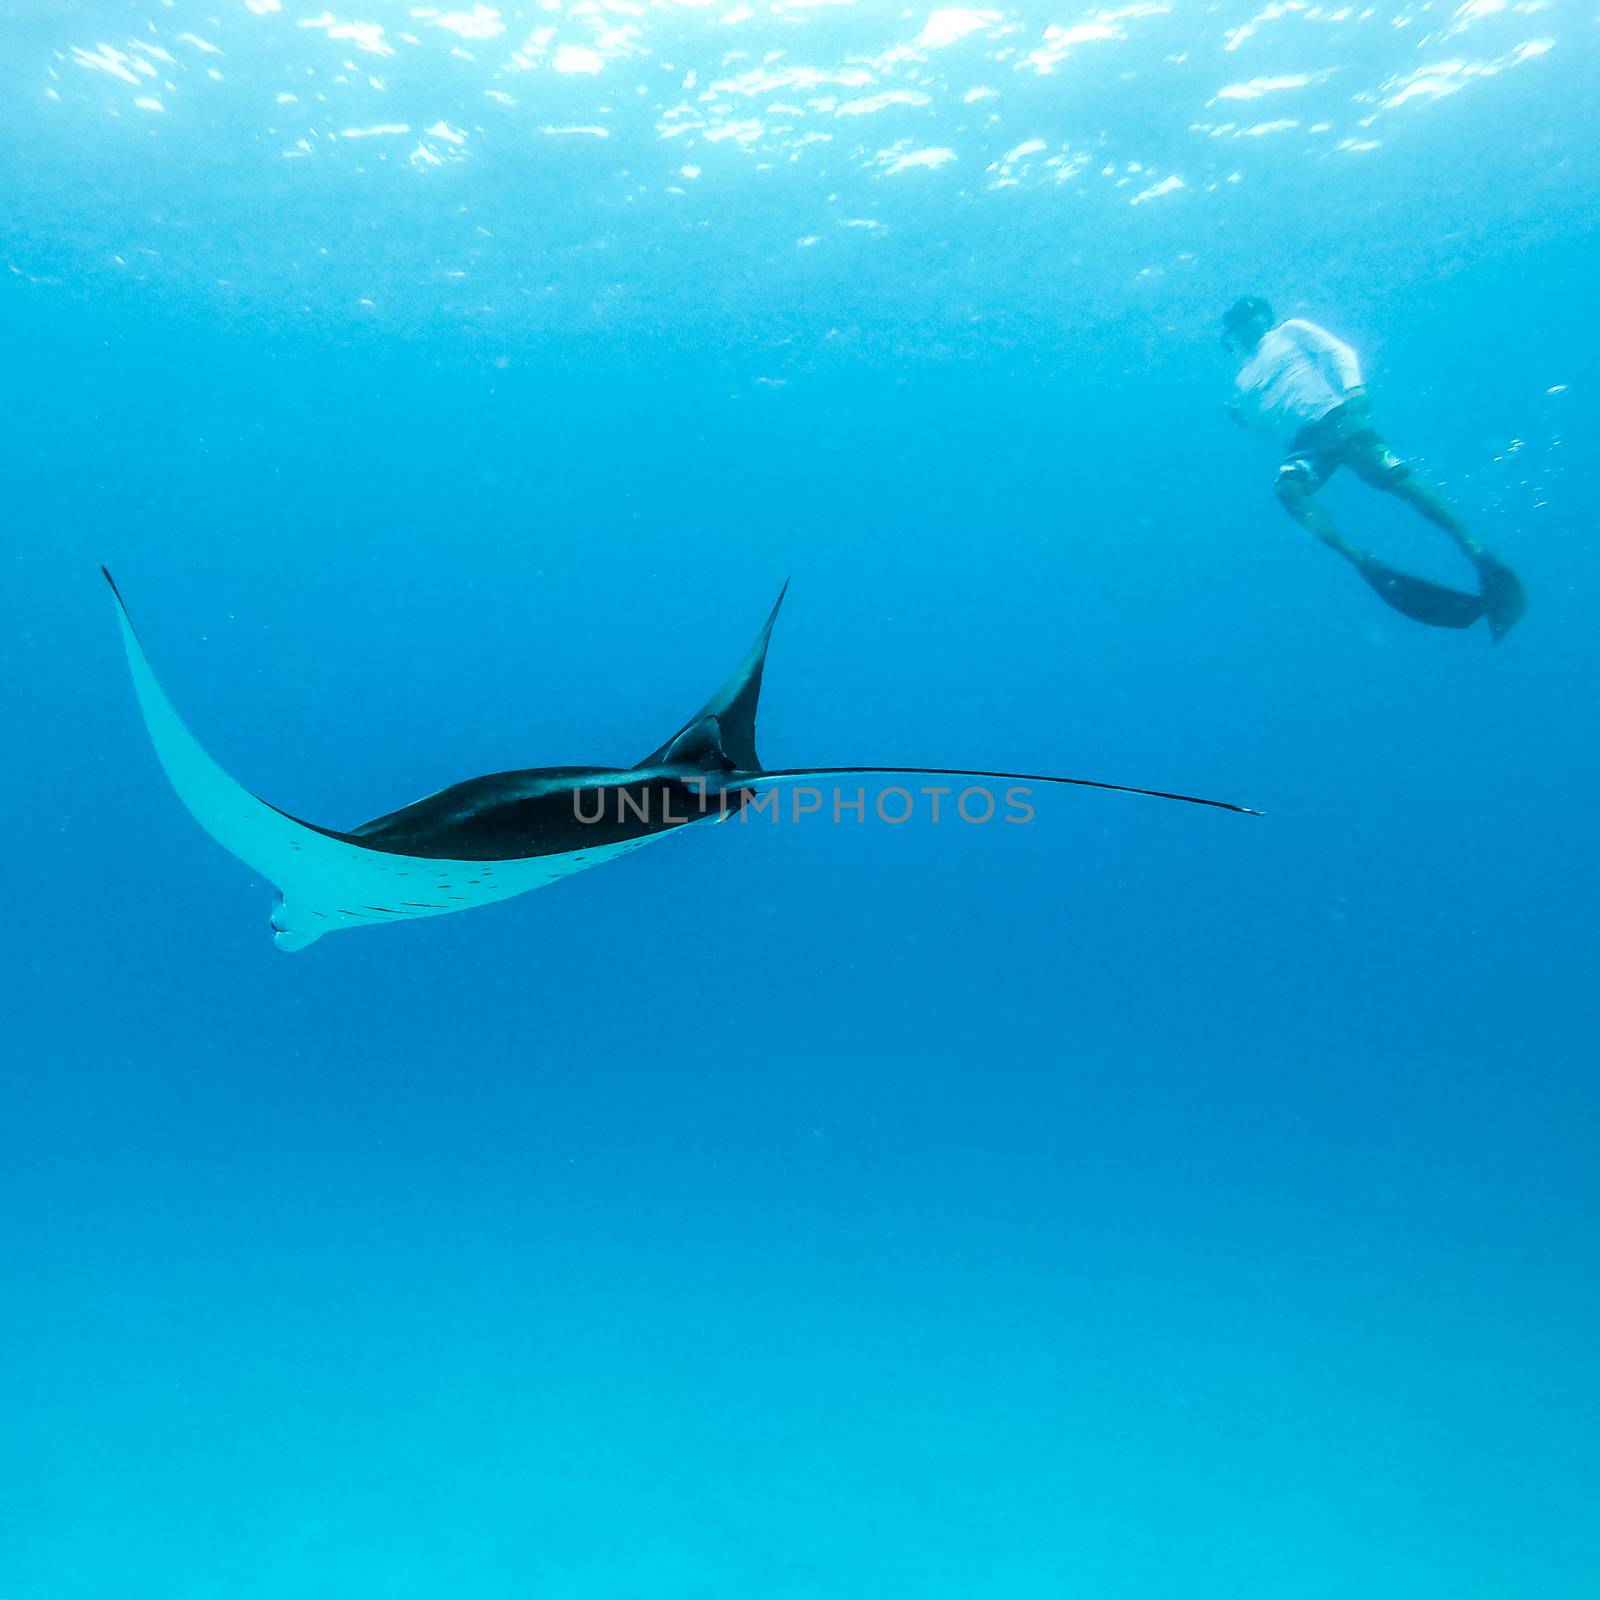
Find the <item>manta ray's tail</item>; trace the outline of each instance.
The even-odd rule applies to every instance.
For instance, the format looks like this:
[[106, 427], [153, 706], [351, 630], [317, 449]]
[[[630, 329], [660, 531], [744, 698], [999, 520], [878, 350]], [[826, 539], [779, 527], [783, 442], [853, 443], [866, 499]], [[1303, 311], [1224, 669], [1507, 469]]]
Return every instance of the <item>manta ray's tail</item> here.
[[1259, 816], [1252, 808], [1191, 795], [1066, 776], [965, 769], [871, 765], [766, 769], [761, 762], [755, 744], [755, 722], [768, 641], [788, 587], [786, 583], [764, 626], [739, 668], [698, 712], [637, 766], [641, 768], [673, 767], [707, 775], [709, 793], [729, 793], [845, 775], [955, 777], [1093, 788], [1142, 795]]
[[762, 767], [756, 748], [756, 717], [765, 661], [771, 633], [787, 589], [786, 582], [765, 624], [740, 666], [703, 707], [669, 738], [637, 764], [642, 768], [668, 765], [692, 767], [709, 772], [758, 772]]

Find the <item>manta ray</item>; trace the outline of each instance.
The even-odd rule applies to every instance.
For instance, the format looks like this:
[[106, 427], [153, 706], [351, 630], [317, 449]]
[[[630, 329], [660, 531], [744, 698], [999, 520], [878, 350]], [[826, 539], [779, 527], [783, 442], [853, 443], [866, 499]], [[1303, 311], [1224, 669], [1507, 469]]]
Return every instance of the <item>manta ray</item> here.
[[778, 786], [833, 776], [928, 776], [1107, 789], [1255, 815], [1250, 808], [1198, 797], [1073, 777], [961, 769], [881, 766], [765, 768], [756, 751], [756, 714], [769, 641], [787, 585], [742, 663], [699, 711], [632, 767], [558, 766], [504, 772], [462, 781], [398, 810], [344, 831], [302, 821], [259, 799], [227, 774], [191, 734], [154, 676], [113, 578], [101, 567], [112, 593], [138, 702], [154, 749], [172, 787], [205, 833], [278, 889], [270, 920], [276, 949], [296, 952], [335, 930], [405, 922], [472, 909], [538, 889], [673, 835], [692, 823], [727, 820]]

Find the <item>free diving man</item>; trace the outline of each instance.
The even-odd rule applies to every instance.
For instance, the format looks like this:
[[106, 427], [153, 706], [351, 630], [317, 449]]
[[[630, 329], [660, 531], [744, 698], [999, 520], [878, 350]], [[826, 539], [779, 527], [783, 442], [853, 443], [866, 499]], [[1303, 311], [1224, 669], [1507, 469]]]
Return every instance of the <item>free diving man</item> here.
[[[1464, 628], [1484, 617], [1497, 643], [1523, 615], [1527, 602], [1519, 578], [1474, 539], [1439, 493], [1390, 449], [1375, 429], [1356, 351], [1307, 319], [1290, 319], [1276, 325], [1269, 303], [1253, 295], [1236, 301], [1223, 318], [1223, 342], [1242, 359], [1228, 413], [1240, 425], [1273, 438], [1288, 446], [1277, 475], [1276, 496], [1295, 522], [1349, 562], [1387, 603], [1411, 618], [1438, 626]], [[1314, 495], [1342, 465], [1370, 486], [1394, 494], [1450, 537], [1477, 572], [1478, 594], [1465, 593], [1396, 571], [1345, 538]]]

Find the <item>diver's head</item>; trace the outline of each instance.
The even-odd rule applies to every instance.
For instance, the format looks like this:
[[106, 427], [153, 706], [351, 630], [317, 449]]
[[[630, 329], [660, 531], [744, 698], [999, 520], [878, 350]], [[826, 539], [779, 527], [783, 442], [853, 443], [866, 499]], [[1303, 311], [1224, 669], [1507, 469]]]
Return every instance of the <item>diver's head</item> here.
[[1260, 296], [1246, 296], [1235, 301], [1225, 314], [1222, 323], [1224, 344], [1246, 354], [1254, 352], [1267, 332], [1272, 328], [1274, 320], [1270, 305]]

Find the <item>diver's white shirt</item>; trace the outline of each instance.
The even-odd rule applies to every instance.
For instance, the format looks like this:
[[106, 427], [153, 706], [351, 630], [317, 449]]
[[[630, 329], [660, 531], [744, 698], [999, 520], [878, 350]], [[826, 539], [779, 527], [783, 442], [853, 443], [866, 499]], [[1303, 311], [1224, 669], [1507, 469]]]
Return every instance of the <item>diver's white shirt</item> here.
[[1236, 377], [1236, 404], [1241, 417], [1253, 429], [1288, 443], [1302, 430], [1346, 402], [1351, 390], [1361, 387], [1362, 379], [1358, 358], [1353, 349], [1317, 325], [1301, 319], [1290, 319], [1269, 331]]

